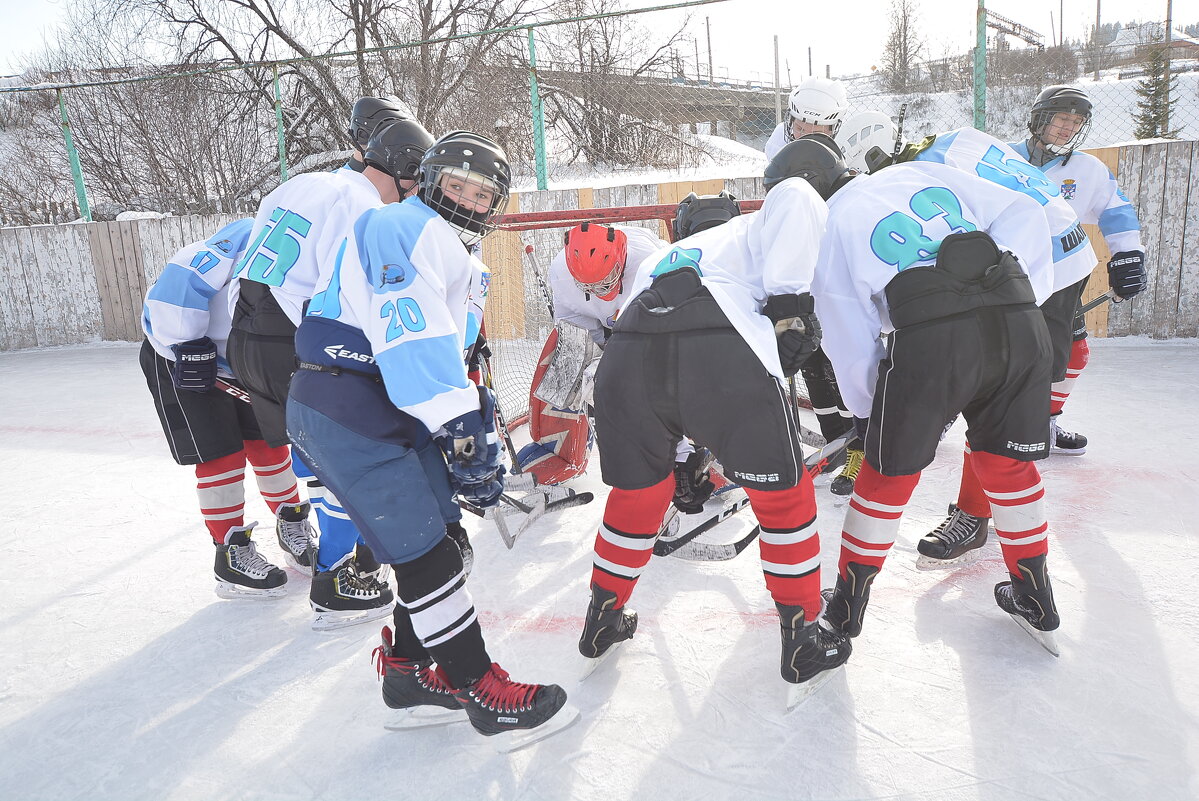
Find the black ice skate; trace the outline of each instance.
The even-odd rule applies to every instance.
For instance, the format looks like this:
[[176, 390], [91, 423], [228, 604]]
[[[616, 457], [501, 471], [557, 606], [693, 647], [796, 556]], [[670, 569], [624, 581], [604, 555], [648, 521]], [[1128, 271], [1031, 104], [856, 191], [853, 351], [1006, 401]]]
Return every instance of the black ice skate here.
[[354, 551], [342, 558], [328, 571], [318, 571], [312, 581], [310, 593], [310, 604], [315, 613], [312, 628], [318, 631], [332, 630], [375, 620], [387, 616], [392, 610], [394, 596], [389, 585], [378, 580], [376, 571], [368, 568], [379, 565], [376, 561], [363, 567], [354, 559]]
[[832, 630], [852, 638], [860, 635], [869, 598], [871, 584], [880, 571], [880, 567], [851, 562], [846, 565], [848, 578], [842, 578], [839, 574], [834, 588], [821, 592], [825, 602], [824, 618]]
[[847, 448], [846, 453], [846, 461], [842, 472], [833, 479], [830, 485], [830, 491], [836, 498], [837, 505], [844, 503], [852, 495], [857, 476], [864, 460], [864, 451], [858, 448]]
[[782, 637], [781, 676], [788, 684], [785, 707], [789, 711], [802, 703], [834, 675], [834, 671], [847, 661], [852, 651], [851, 643], [845, 635], [825, 629], [815, 621], [805, 622], [805, 613], [801, 606], [791, 606], [775, 603], [779, 613]]
[[1021, 576], [1010, 574], [1011, 580], [996, 584], [994, 592], [997, 604], [1005, 611], [1043, 647], [1055, 656], [1061, 656], [1053, 632], [1059, 627], [1060, 621], [1054, 600], [1051, 585], [1047, 571], [1045, 554], [1016, 561]]
[[583, 631], [579, 643], [579, 652], [588, 659], [580, 678], [586, 678], [615, 651], [618, 644], [633, 637], [638, 623], [637, 613], [626, 608], [615, 608], [616, 594], [592, 584], [592, 597], [588, 607]]
[[1058, 424], [1058, 415], [1052, 415], [1050, 423], [1050, 436], [1052, 447], [1051, 452], [1066, 455], [1084, 455], [1089, 440], [1083, 435], [1063, 429]]
[[278, 544], [283, 551], [288, 564], [306, 575], [312, 576], [315, 551], [315, 534], [308, 520], [310, 508], [309, 502], [281, 505], [278, 510], [276, 524], [276, 532]]
[[386, 729], [399, 730], [435, 726], [468, 721], [462, 707], [441, 670], [433, 666], [431, 660], [415, 661], [393, 655], [393, 637], [391, 628], [386, 626], [382, 630], [382, 644], [374, 649], [372, 656], [378, 674], [382, 680], [382, 693], [385, 704], [392, 710], [396, 710], [384, 725]]
[[917, 569], [926, 570], [946, 569], [966, 565], [977, 561], [982, 555], [982, 547], [987, 539], [990, 518], [978, 517], [968, 514], [952, 503], [948, 508], [948, 517], [917, 543], [918, 556], [916, 563]]
[[269, 563], [259, 555], [251, 538], [252, 529], [257, 523], [251, 523], [247, 526], [231, 528], [226, 534], [224, 543], [216, 545], [214, 570], [216, 581], [216, 594], [224, 599], [281, 597], [286, 594], [287, 575], [282, 569]]
[[566, 692], [558, 685], [525, 684], [511, 681], [507, 673], [494, 662], [487, 674], [473, 684], [456, 691], [454, 695], [466, 711], [470, 722], [477, 732], [485, 736], [500, 736], [496, 743], [497, 750], [502, 753], [516, 750], [560, 731], [575, 722], [579, 716], [578, 709], [566, 704]]

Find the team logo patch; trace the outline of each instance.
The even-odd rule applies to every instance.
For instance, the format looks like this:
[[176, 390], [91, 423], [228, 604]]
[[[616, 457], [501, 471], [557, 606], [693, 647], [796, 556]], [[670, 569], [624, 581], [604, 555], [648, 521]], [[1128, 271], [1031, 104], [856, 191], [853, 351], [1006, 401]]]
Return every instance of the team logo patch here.
[[230, 239], [224, 239], [211, 245], [211, 246], [227, 255], [231, 253], [233, 249], [233, 245]]
[[656, 277], [681, 269], [689, 267], [695, 270], [699, 275], [703, 275], [700, 264], [702, 257], [702, 250], [698, 248], [676, 248], [671, 249], [652, 271], [651, 276]]
[[1071, 200], [1075, 197], [1077, 187], [1076, 182], [1072, 179], [1067, 179], [1061, 183], [1061, 193], [1064, 199]]
[[382, 269], [381, 274], [381, 282], [380, 286], [392, 289], [401, 289], [409, 285], [412, 281], [416, 274], [415, 270], [411, 265], [391, 264], [385, 264]]

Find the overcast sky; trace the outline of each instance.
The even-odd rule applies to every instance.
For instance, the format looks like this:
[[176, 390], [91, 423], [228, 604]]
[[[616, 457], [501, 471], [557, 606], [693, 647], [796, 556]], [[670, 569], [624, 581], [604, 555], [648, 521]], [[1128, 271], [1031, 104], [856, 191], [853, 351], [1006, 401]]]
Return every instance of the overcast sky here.
[[[699, 60], [706, 74], [708, 57], [705, 18], [711, 21], [712, 59], [718, 76], [726, 71], [734, 77], [757, 78], [769, 83], [773, 75], [773, 35], [778, 34], [784, 85], [789, 65], [792, 81], [804, 77], [808, 71], [808, 47], [812, 48], [813, 70], [821, 75], [829, 64], [834, 75], [865, 72], [877, 63], [888, 29], [889, 0], [820, 0], [728, 0], [693, 9], [691, 30], [698, 39]], [[56, 26], [70, 0], [2, 0], [4, 25], [0, 25], [0, 74], [18, 71], [24, 54], [37, 49], [46, 32]], [[974, 42], [975, 0], [919, 0], [918, 15], [931, 57], [967, 50]], [[1052, 38], [1050, 12], [1054, 31], [1060, 29], [1059, 3], [1052, 0], [988, 0], [987, 8]], [[1164, 19], [1166, 0], [1100, 0], [1104, 22]], [[1095, 0], [1064, 0], [1065, 37], [1076, 39], [1085, 37], [1095, 22]], [[1199, 23], [1199, 0], [1173, 0], [1174, 20], [1179, 24]], [[683, 12], [664, 12], [638, 17], [653, 29], [667, 29]], [[628, 8], [663, 4], [662, 0], [622, 0]]]

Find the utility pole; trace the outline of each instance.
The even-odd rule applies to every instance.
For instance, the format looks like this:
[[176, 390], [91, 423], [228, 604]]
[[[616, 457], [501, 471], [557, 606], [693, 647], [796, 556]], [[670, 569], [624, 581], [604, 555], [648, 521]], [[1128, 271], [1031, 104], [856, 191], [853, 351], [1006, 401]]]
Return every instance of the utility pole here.
[[779, 65], [778, 42], [778, 35], [773, 36], [774, 50], [774, 77], [776, 100], [776, 124], [782, 123], [782, 109]]
[[709, 81], [714, 83], [713, 74], [713, 63], [711, 39], [710, 17], [705, 17], [707, 33], [708, 62], [709, 70]]
[[1170, 82], [1172, 25], [1172, 0], [1167, 0], [1166, 18], [1164, 81], [1164, 101], [1162, 129], [1160, 133], [1164, 134], [1170, 130]]
[[808, 75], [810, 78], [813, 74], [812, 59], [812, 49], [809, 45], [808, 50]]
[[1094, 38], [1094, 71], [1093, 80], [1098, 83], [1101, 55], [1099, 38], [1100, 36], [1100, 26], [1101, 0], [1096, 0], [1096, 16]]

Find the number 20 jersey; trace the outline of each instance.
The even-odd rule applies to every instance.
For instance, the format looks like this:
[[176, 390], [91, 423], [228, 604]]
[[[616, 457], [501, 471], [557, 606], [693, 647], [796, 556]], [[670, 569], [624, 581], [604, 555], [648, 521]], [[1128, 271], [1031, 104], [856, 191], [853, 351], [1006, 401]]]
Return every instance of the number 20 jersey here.
[[250, 244], [233, 277], [266, 284], [294, 326], [300, 324], [303, 306], [312, 296], [321, 277], [331, 271], [346, 238], [355, 223], [366, 211], [383, 205], [378, 191], [365, 176], [346, 167], [335, 171], [302, 174], [285, 182], [265, 197], [260, 205], [249, 240]]
[[1013, 251], [1030, 280], [1038, 305], [1050, 295], [1053, 273], [1048, 222], [1042, 206], [1027, 197], [943, 164], [912, 162], [891, 166], [873, 175], [853, 179], [830, 199], [828, 222], [812, 284], [816, 312], [823, 328], [822, 346], [833, 364], [846, 406], [856, 417], [869, 418], [879, 362], [885, 354], [879, 335], [893, 331], [885, 293], [886, 285], [904, 269], [934, 265], [941, 242], [947, 235], [978, 230], [989, 234], [1001, 250]]
[[938, 135], [933, 145], [917, 155], [914, 161], [946, 164], [1030, 197], [1043, 207], [1050, 226], [1054, 268], [1053, 287], [1054, 292], [1067, 288], [1088, 276], [1096, 264], [1097, 258], [1075, 211], [1061, 195], [1059, 186], [1007, 144], [985, 133], [972, 128], [964, 128]]

